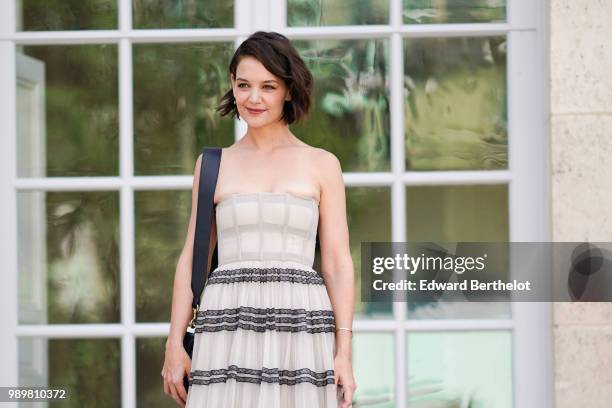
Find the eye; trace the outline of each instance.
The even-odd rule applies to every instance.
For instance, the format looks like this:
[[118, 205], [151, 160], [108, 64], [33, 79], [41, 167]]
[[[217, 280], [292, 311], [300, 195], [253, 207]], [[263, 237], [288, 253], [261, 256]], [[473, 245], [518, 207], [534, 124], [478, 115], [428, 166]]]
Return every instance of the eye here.
[[[266, 88], [266, 87], [273, 90], [276, 89], [274, 86], [270, 85], [264, 85], [264, 88]], [[242, 88], [242, 85], [248, 85], [245, 83], [241, 83], [237, 85], [239, 87], [237, 88]]]

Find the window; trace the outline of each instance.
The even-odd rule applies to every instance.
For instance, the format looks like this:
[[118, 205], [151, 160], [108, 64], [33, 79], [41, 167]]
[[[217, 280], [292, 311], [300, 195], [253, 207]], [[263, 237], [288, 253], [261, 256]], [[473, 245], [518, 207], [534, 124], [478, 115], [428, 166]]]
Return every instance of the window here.
[[[448, 240], [453, 241], [548, 241], [547, 143], [544, 132], [543, 3], [506, 0], [433, 2], [424, 0], [326, 1], [271, 0], [254, 5], [250, 0], [189, 2], [88, 0], [48, 4], [32, 0], [10, 0], [0, 16], [0, 68], [2, 151], [3, 234], [6, 284], [0, 286], [8, 328], [0, 336], [0, 345], [9, 350], [3, 384], [75, 386], [77, 402], [100, 397], [117, 406], [160, 406], [171, 400], [163, 394], [160, 372], [170, 313], [172, 278], [186, 232], [193, 165], [202, 146], [227, 146], [245, 131], [244, 123], [217, 116], [213, 107], [229, 85], [225, 71], [233, 50], [248, 34], [259, 29], [281, 31], [294, 41], [316, 78], [315, 102], [310, 121], [291, 128], [308, 143], [330, 150], [340, 158], [345, 174], [352, 253], [358, 278], [360, 241]], [[355, 399], [370, 407], [451, 406], [467, 401], [489, 407], [553, 406], [549, 395], [551, 374], [546, 350], [551, 343], [549, 305], [520, 303], [376, 304], [357, 302], [353, 364], [359, 387]]]

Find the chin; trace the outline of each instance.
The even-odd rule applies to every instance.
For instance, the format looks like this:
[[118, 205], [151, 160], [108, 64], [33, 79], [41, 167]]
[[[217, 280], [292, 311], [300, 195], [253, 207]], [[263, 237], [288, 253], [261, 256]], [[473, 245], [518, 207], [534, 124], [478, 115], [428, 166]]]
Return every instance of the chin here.
[[[267, 117], [265, 121], [264, 120], [260, 120], [260, 118], [253, 118], [249, 116], [247, 111], [247, 115], [241, 115], [240, 118], [250, 126], [257, 128], [262, 127], [275, 123], [275, 120], [271, 120]], [[280, 114], [277, 119], [280, 120]]]

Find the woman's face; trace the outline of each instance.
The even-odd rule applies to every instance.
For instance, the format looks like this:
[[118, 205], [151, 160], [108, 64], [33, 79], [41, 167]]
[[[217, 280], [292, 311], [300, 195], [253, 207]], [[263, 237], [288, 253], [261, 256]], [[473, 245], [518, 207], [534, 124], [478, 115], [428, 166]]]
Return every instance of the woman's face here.
[[282, 80], [271, 73], [254, 57], [247, 56], [242, 58], [239, 63], [236, 70], [236, 78], [231, 78], [233, 93], [240, 117], [247, 122], [249, 126], [258, 127], [262, 127], [277, 122], [281, 117], [285, 100], [289, 100], [290, 96], [288, 90]]

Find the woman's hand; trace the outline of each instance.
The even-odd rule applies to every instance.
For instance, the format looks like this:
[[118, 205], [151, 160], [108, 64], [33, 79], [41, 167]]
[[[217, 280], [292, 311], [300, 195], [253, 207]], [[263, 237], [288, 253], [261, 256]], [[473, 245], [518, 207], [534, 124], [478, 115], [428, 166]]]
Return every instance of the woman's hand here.
[[164, 393], [171, 396], [181, 407], [185, 406], [187, 398], [187, 392], [183, 384], [183, 380], [184, 376], [189, 374], [191, 367], [191, 360], [185, 349], [181, 346], [166, 346], [165, 359], [164, 365], [161, 374], [164, 380]]
[[340, 408], [345, 408], [352, 407], [352, 402], [354, 391], [356, 390], [357, 386], [354, 379], [351, 358], [341, 355], [336, 355], [334, 362], [335, 382], [337, 386], [342, 386], [343, 392], [343, 399]]

